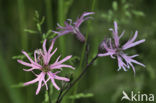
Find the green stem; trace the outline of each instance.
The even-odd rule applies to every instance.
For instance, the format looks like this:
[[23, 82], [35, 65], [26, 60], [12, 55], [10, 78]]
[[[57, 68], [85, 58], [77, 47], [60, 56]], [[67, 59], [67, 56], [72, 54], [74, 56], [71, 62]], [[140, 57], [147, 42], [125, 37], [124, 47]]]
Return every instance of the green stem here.
[[[65, 17], [64, 14], [64, 0], [58, 0], [58, 20], [61, 25], [63, 25]], [[61, 48], [63, 52], [62, 53], [64, 56], [65, 52], [65, 47], [64, 43], [65, 45], [63, 35], [60, 39], [59, 37], [60, 48]]]
[[[88, 37], [88, 31], [90, 27], [90, 23], [92, 22], [88, 22], [88, 29], [86, 35], [85, 39], [86, 37], [86, 41], [83, 47], [82, 54], [81, 52], [81, 57], [80, 61], [79, 70], [82, 68], [83, 60], [84, 62], [84, 57], [86, 49]], [[95, 5], [95, 1], [97, 0], [92, 0], [91, 12], [92, 11], [94, 11]]]
[[51, 1], [53, 0], [45, 0], [46, 10], [46, 20], [48, 28], [48, 29], [52, 29], [53, 27], [53, 23], [52, 10], [52, 2]]
[[[85, 37], [86, 41], [83, 47], [80, 60], [80, 64], [78, 69], [78, 73], [76, 74], [80, 74], [82, 67], [84, 61], [85, 53], [87, 47], [88, 33], [90, 28], [91, 22], [88, 22], [87, 27], [88, 25], [88, 29]], [[94, 11], [95, 7], [96, 0], [92, 0], [91, 12], [92, 11]], [[76, 84], [74, 90], [74, 94], [78, 93], [77, 92], [78, 84]], [[74, 100], [71, 102], [74, 103]], [[76, 76], [77, 78], [77, 75]]]
[[59, 96], [59, 97], [56, 102], [57, 103], [61, 103], [61, 102], [64, 97], [75, 84], [83, 77], [89, 68], [94, 62], [98, 57], [98, 55], [97, 55], [89, 62], [91, 63], [87, 64], [83, 70], [75, 80], [71, 83], [69, 87], [67, 87], [67, 88], [64, 92], [63, 94], [61, 93], [63, 95]]

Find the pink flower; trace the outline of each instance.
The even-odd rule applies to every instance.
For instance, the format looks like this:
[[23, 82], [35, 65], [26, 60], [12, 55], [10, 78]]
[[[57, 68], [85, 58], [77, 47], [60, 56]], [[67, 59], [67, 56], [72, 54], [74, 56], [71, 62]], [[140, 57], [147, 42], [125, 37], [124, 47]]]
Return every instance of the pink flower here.
[[62, 30], [60, 31], [52, 31], [57, 34], [58, 34], [58, 37], [57, 35], [55, 39], [61, 36], [66, 34], [71, 33], [75, 34], [78, 39], [82, 42], [86, 41], [85, 40], [85, 38], [80, 31], [79, 28], [82, 23], [90, 18], [91, 17], [85, 17], [93, 14], [95, 13], [93, 12], [87, 12], [83, 13], [81, 17], [77, 19], [73, 24], [71, 19], [66, 19], [68, 20], [64, 22], [65, 26], [65, 27], [62, 26], [58, 24], [57, 30], [58, 29]]
[[[47, 52], [46, 45], [46, 40], [44, 40], [43, 46], [43, 50], [40, 49], [35, 51], [34, 54], [34, 60], [30, 58], [28, 54], [24, 51], [21, 52], [28, 58], [28, 59], [30, 63], [22, 61], [23, 60], [16, 60], [23, 65], [28, 66], [26, 67], [30, 67], [30, 69], [24, 69], [24, 71], [30, 71], [34, 73], [36, 77], [34, 80], [24, 83], [25, 87], [27, 85], [33, 84], [37, 82], [38, 82], [38, 87], [36, 91], [36, 95], [38, 94], [41, 88], [41, 87], [45, 85], [47, 90], [48, 88], [47, 83], [50, 79], [54, 87], [58, 90], [60, 90], [59, 86], [55, 83], [55, 80], [60, 80], [68, 82], [70, 80], [67, 78], [58, 76], [57, 74], [61, 72], [60, 71], [56, 71], [54, 74], [53, 71], [55, 69], [63, 70], [62, 69], [60, 69], [64, 67], [73, 69], [75, 68], [70, 65], [63, 64], [64, 62], [68, 60], [72, 57], [71, 55], [64, 58], [65, 59], [59, 60], [60, 58], [60, 55], [53, 64], [50, 64], [51, 57], [52, 57], [57, 50], [57, 48], [53, 51], [52, 51], [54, 43], [54, 42], [53, 40], [48, 50]], [[36, 74], [32, 71], [34, 70], [36, 70], [34, 69], [41, 71], [40, 74]], [[46, 80], [46, 75], [48, 75], [48, 77]]]
[[119, 37], [118, 33], [118, 29], [117, 24], [118, 23], [114, 22], [114, 29], [111, 28], [110, 31], [112, 31], [113, 35], [114, 42], [110, 41], [112, 40], [110, 39], [105, 40], [101, 43], [100, 48], [105, 49], [106, 53], [100, 53], [97, 55], [101, 57], [106, 56], [111, 56], [111, 58], [115, 59], [116, 57], [118, 61], [118, 65], [119, 69], [118, 70], [122, 69], [121, 68], [125, 71], [127, 71], [127, 67], [129, 69], [131, 66], [135, 74], [135, 69], [133, 65], [133, 63], [140, 65], [144, 67], [145, 67], [145, 65], [133, 59], [138, 56], [137, 54], [130, 56], [129, 56], [125, 53], [123, 52], [126, 50], [135, 46], [144, 42], [145, 42], [145, 39], [141, 40], [135, 42], [135, 40], [138, 34], [138, 31], [135, 32], [134, 36], [123, 45], [121, 47], [120, 43], [120, 39], [124, 34], [124, 30]]

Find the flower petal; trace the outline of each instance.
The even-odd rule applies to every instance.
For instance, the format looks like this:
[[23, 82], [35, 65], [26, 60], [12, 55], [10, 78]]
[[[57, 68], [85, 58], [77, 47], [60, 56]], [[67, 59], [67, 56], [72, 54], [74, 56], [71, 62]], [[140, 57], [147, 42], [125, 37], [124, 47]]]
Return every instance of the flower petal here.
[[36, 94], [37, 96], [41, 88], [42, 80], [40, 80], [38, 84], [38, 87], [36, 91]]
[[133, 59], [131, 61], [134, 63], [142, 66], [145, 67], [145, 65]]
[[127, 65], [123, 62], [121, 57], [119, 56], [117, 56], [118, 64], [118, 68], [119, 66], [118, 72], [122, 67], [124, 71], [127, 71], [126, 68]]
[[133, 47], [146, 41], [145, 40], [145, 39], [141, 40], [140, 40], [130, 44], [125, 46], [123, 46], [124, 51], [125, 50], [129, 48]]
[[31, 63], [35, 63], [34, 62], [29, 56], [27, 53], [28, 52], [23, 51], [22, 52], [28, 59]]
[[[79, 27], [85, 20], [84, 21], [85, 18], [84, 17], [94, 14], [94, 12], [87, 12], [83, 13], [81, 17], [76, 20], [76, 21], [75, 23], [74, 21], [75, 27], [79, 28]], [[87, 19], [86, 18], [86, 20], [87, 20]]]
[[42, 46], [45, 56], [47, 54], [46, 45], [46, 41], [48, 40], [45, 39]]
[[98, 54], [99, 57], [107, 56], [112, 55], [115, 53], [107, 52], [109, 53]]
[[17, 62], [23, 65], [30, 67], [32, 67], [32, 64], [25, 62], [21, 60], [17, 60]]
[[70, 65], [60, 64], [57, 65], [52, 65], [51, 64], [50, 69], [61, 69], [63, 67], [74, 69], [76, 69]]
[[48, 74], [54, 87], [58, 90], [60, 90], [60, 89], [56, 83], [55, 82], [53, 74], [50, 72], [48, 72]]
[[125, 32], [124, 30], [119, 37], [119, 39], [122, 38]]
[[24, 83], [25, 86], [28, 85], [36, 83], [36, 82], [40, 79], [36, 78], [35, 79], [28, 82]]
[[78, 39], [82, 42], [85, 42], [85, 38], [83, 34], [80, 32], [78, 28], [76, 28], [74, 29], [75, 33], [74, 34], [76, 35], [77, 39]]
[[51, 50], [52, 51], [54, 44], [54, 42], [53, 39], [49, 48], [48, 52], [50, 55]]
[[55, 79], [64, 81], [68, 81], [66, 82], [70, 81], [68, 78], [62, 77], [55, 75], [55, 77], [54, 75]]
[[61, 64], [62, 63], [68, 60], [73, 56], [71, 55], [67, 56], [65, 58], [58, 62], [59, 63]]
[[32, 71], [37, 68], [31, 68], [29, 69], [22, 69], [25, 71]]

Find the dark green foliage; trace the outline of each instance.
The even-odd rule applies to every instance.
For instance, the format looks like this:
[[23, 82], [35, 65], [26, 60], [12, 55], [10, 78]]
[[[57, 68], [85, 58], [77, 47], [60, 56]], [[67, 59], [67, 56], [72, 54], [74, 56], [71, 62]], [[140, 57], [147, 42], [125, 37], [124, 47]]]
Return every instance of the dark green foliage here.
[[[72, 88], [70, 92], [65, 97], [62, 103], [121, 103], [122, 90], [129, 92], [134, 91], [140, 91], [143, 93], [152, 93], [156, 95], [155, 87], [156, 87], [156, 38], [156, 20], [155, 22], [156, 14], [155, 12], [156, 8], [156, 0], [45, 0], [19, 0], [15, 1], [7, 0], [1, 0], [0, 3], [0, 102], [5, 103], [46, 103], [55, 102], [59, 93], [50, 83], [49, 90], [45, 92], [45, 87], [42, 88], [40, 94], [36, 96], [35, 92], [38, 84], [25, 87], [23, 85], [24, 82], [34, 79], [32, 72], [23, 72], [23, 66], [17, 63], [16, 59], [26, 59], [24, 55], [22, 55], [21, 50], [26, 50], [30, 56], [33, 56], [33, 51], [42, 47], [41, 43], [46, 39], [50, 40], [57, 35], [51, 32], [56, 29], [56, 23], [63, 25], [65, 20], [69, 18], [74, 20], [85, 11], [95, 11], [94, 19], [92, 19], [87, 23], [83, 23], [80, 29], [85, 36], [88, 36], [89, 52], [88, 51], [89, 61], [95, 56], [98, 50], [99, 43], [106, 37], [111, 37], [111, 33], [108, 29], [113, 27], [113, 21], [117, 20], [119, 27], [119, 33], [125, 30], [125, 34], [121, 41], [123, 43], [129, 39], [134, 34], [135, 30], [139, 30], [138, 39], [146, 38], [146, 42], [132, 49], [132, 51], [127, 51], [127, 53], [134, 54], [139, 54], [138, 60], [146, 65], [145, 69], [135, 64], [136, 72], [135, 77], [131, 68], [127, 72], [117, 71], [118, 68], [116, 60], [111, 59], [108, 57], [98, 59], [85, 75], [84, 78], [79, 81], [75, 88]], [[79, 42], [73, 35], [69, 34], [61, 37], [60, 40], [56, 41], [55, 45], [58, 49], [58, 53], [53, 56], [52, 61], [54, 61], [60, 53], [64, 57], [67, 55], [73, 55], [72, 59], [66, 63], [73, 65], [77, 70], [64, 70], [64, 73], [60, 74], [64, 76], [71, 77], [72, 81], [84, 68], [83, 68], [86, 61], [86, 54], [81, 53], [85, 48], [84, 44]], [[56, 82], [61, 87], [64, 83]], [[47, 45], [51, 45], [49, 41]], [[62, 69], [68, 69], [67, 67]]]

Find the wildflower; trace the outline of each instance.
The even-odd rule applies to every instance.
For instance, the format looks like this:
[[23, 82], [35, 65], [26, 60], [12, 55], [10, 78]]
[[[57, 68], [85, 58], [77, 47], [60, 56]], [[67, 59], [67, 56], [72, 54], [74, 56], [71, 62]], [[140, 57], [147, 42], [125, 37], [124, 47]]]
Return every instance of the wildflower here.
[[[73, 69], [75, 68], [70, 65], [63, 64], [64, 62], [68, 60], [72, 57], [71, 55], [64, 58], [65, 59], [59, 60], [60, 58], [60, 55], [53, 64], [50, 64], [50, 60], [51, 58], [57, 50], [57, 48], [52, 52], [53, 47], [54, 43], [54, 42], [53, 40], [48, 50], [47, 52], [46, 45], [46, 40], [44, 40], [43, 46], [43, 50], [40, 49], [35, 51], [34, 54], [34, 60], [30, 58], [28, 54], [24, 51], [21, 52], [28, 58], [28, 59], [30, 63], [22, 61], [23, 60], [16, 60], [23, 65], [28, 66], [26, 67], [30, 67], [30, 69], [24, 69], [24, 71], [30, 71], [34, 73], [36, 77], [34, 80], [24, 83], [25, 87], [27, 85], [33, 84], [37, 82], [38, 82], [38, 87], [36, 91], [36, 95], [38, 94], [41, 88], [41, 87], [45, 85], [47, 90], [48, 88], [47, 83], [50, 79], [54, 87], [58, 90], [60, 90], [59, 86], [55, 83], [55, 79], [58, 80], [60, 80], [68, 82], [70, 80], [67, 78], [56, 75], [61, 72], [59, 71], [57, 71], [53, 73], [53, 70], [62, 70], [60, 69], [64, 67]], [[37, 74], [32, 71], [34, 70], [39, 70], [40, 72], [40, 74]], [[46, 80], [46, 76], [47, 74], [48, 78]]]
[[114, 42], [111, 41], [111, 39], [104, 40], [100, 45], [101, 50], [102, 49], [105, 49], [106, 52], [104, 53], [99, 53], [98, 56], [101, 57], [105, 56], [109, 56], [114, 59], [117, 58], [118, 64], [118, 71], [122, 69], [121, 68], [125, 71], [131, 67], [132, 67], [132, 68], [135, 74], [135, 66], [134, 68], [133, 63], [140, 65], [144, 67], [145, 67], [145, 65], [133, 59], [139, 55], [137, 54], [130, 56], [129, 56], [125, 53], [123, 52], [126, 50], [142, 43], [145, 42], [145, 39], [141, 40], [135, 42], [136, 37], [137, 39], [138, 31], [135, 32], [134, 36], [123, 45], [121, 47], [120, 43], [120, 39], [124, 34], [124, 30], [119, 37], [118, 32], [118, 27], [116, 22], [114, 22], [114, 29], [111, 28], [110, 31], [112, 31]]
[[86, 17], [95, 13], [93, 12], [87, 12], [83, 13], [81, 17], [77, 19], [73, 24], [71, 19], [66, 19], [68, 20], [64, 22], [65, 26], [65, 27], [62, 26], [58, 24], [57, 23], [58, 27], [56, 28], [62, 30], [60, 31], [53, 31], [54, 33], [58, 34], [58, 37], [57, 35], [55, 39], [63, 35], [70, 33], [75, 34], [78, 39], [82, 42], [85, 42], [85, 38], [83, 34], [80, 32], [79, 28], [82, 23], [90, 18], [91, 17]]

